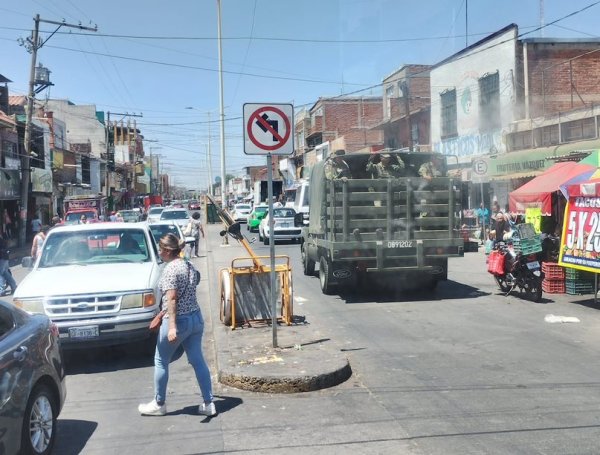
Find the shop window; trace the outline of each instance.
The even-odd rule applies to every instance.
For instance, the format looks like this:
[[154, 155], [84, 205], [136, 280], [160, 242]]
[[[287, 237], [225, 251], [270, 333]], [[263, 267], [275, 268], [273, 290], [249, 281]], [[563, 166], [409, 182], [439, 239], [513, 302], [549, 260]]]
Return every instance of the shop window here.
[[91, 184], [90, 160], [87, 156], [86, 156], [81, 156], [81, 161], [82, 183], [84, 184]]
[[596, 138], [597, 136], [594, 117], [568, 122], [561, 125], [561, 136], [562, 142], [568, 142]]
[[559, 132], [558, 125], [551, 125], [542, 128], [538, 130], [540, 135], [541, 146], [559, 145]]
[[532, 137], [532, 131], [524, 131], [520, 132], [514, 133], [510, 135], [510, 140], [511, 150], [519, 150], [529, 148], [531, 148], [533, 144]]
[[501, 124], [500, 113], [499, 82], [499, 71], [492, 74], [486, 75], [479, 79], [479, 88], [480, 94], [479, 98], [480, 118], [480, 131], [484, 132], [494, 130], [500, 128]]
[[440, 94], [441, 102], [441, 135], [442, 139], [457, 136], [457, 117], [456, 94], [456, 90], [452, 89]]

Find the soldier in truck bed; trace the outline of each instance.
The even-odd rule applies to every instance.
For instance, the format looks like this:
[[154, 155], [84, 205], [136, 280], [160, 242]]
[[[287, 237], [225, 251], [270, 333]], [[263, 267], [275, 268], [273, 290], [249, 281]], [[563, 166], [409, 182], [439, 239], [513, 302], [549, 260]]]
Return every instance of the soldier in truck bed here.
[[345, 154], [345, 150], [340, 149], [335, 151], [331, 157], [327, 161], [324, 166], [325, 177], [330, 180], [337, 179], [344, 177], [348, 178], [352, 178], [351, 172], [349, 166], [343, 158]]
[[371, 174], [372, 178], [395, 178], [404, 176], [405, 165], [401, 158], [397, 155], [397, 164], [392, 164], [392, 155], [385, 153], [380, 155], [380, 161], [375, 163], [377, 154], [371, 156], [366, 166], [366, 170], [368, 174]]

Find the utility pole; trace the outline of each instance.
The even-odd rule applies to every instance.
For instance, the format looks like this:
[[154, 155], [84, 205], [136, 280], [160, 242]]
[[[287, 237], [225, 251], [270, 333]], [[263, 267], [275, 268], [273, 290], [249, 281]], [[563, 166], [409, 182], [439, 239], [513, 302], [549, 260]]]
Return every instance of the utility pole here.
[[[107, 158], [106, 177], [106, 196], [109, 197], [110, 195], [110, 172], [113, 172], [109, 168], [110, 157], [112, 154], [112, 162], [114, 167], [114, 148], [115, 132], [113, 126], [113, 143], [111, 144], [109, 140], [110, 136], [110, 127], [111, 129], [110, 118], [111, 114], [118, 116], [138, 117], [143, 117], [143, 114], [118, 113], [112, 113], [109, 111], [107, 112], [106, 135], [106, 154]], [[135, 165], [136, 157], [137, 153], [134, 153], [133, 174], [132, 182], [136, 181], [135, 180]], [[135, 191], [135, 185], [134, 188]]]
[[408, 132], [408, 143], [409, 151], [413, 151], [412, 125], [411, 115], [410, 114], [410, 104], [408, 83], [405, 79], [401, 84], [401, 89], [403, 93], [405, 109], [405, 113]]
[[[28, 209], [30, 177], [31, 171], [30, 167], [32, 123], [35, 96], [36, 92], [35, 87], [35, 71], [37, 56], [37, 51], [62, 27], [76, 28], [82, 30], [97, 31], [97, 26], [93, 28], [72, 24], [41, 19], [38, 13], [34, 18], [34, 28], [31, 39], [27, 40], [26, 48], [31, 54], [31, 63], [27, 101], [26, 120], [24, 138], [24, 144], [25, 152], [21, 158], [21, 187], [19, 237], [19, 245], [24, 246], [26, 242], [27, 216]], [[41, 41], [39, 37], [39, 26], [40, 22], [56, 25], [58, 26], [54, 32], [45, 40]]]
[[[220, 103], [220, 123], [221, 169], [221, 187], [222, 205], [223, 209], [227, 209], [226, 178], [225, 147], [224, 115], [224, 105], [222, 59], [221, 12], [221, 0], [217, 0], [218, 30], [218, 39], [219, 81]], [[227, 235], [223, 237], [227, 240]]]
[[210, 112], [208, 112], [208, 140], [207, 155], [208, 177], [209, 181], [209, 185], [208, 192], [209, 190], [209, 195], [213, 196], [213, 190], [212, 186], [213, 182], [212, 177], [212, 167], [211, 144], [211, 137]]

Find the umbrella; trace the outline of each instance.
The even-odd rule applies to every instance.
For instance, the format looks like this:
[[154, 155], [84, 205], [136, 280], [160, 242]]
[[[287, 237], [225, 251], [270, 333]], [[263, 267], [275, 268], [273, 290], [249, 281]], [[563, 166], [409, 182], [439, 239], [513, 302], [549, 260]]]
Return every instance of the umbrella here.
[[568, 186], [578, 183], [594, 179], [594, 175], [598, 174], [598, 167], [580, 162], [579, 162], [577, 167], [579, 172], [571, 173], [563, 183], [559, 185], [560, 190], [564, 197], [568, 199]]
[[588, 164], [596, 167], [596, 168], [600, 167], [600, 150], [593, 150], [587, 157], [580, 161], [579, 160], [579, 164]]

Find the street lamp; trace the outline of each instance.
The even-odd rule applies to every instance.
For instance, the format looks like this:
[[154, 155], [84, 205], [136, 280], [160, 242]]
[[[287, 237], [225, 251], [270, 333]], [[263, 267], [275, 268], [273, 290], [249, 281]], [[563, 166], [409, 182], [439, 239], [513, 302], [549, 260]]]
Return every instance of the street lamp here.
[[[208, 171], [208, 194], [212, 196], [212, 170], [211, 147], [211, 128], [210, 111], [206, 111], [207, 116], [208, 134], [208, 139], [206, 156]], [[201, 111], [199, 109], [189, 106], [184, 109]]]

